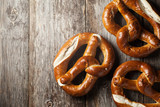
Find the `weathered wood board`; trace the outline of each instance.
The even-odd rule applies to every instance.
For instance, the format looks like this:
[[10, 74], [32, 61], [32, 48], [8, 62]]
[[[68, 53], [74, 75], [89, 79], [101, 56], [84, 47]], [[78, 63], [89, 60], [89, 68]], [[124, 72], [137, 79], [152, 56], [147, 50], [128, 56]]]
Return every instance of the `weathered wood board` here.
[[28, 52], [29, 52], [28, 48], [29, 28], [29, 20], [28, 22], [29, 16], [29, 1], [27, 0], [0, 0], [0, 51], [0, 106], [3, 107], [21, 107], [28, 106], [28, 60], [29, 56]]
[[[152, 65], [156, 70], [160, 69], [160, 49], [148, 57], [139, 59], [127, 56], [119, 50], [116, 43], [116, 39], [114, 36], [107, 32], [103, 25], [102, 20], [102, 15], [104, 7], [113, 0], [0, 0], [0, 69], [0, 107], [52, 107], [50, 106], [57, 107], [116, 107], [112, 99], [110, 86], [113, 73], [117, 66], [126, 61], [133, 60], [140, 60], [148, 63]], [[55, 80], [54, 75], [52, 63], [58, 51], [65, 42], [70, 38], [76, 34], [82, 32], [90, 32], [97, 33], [101, 35], [111, 43], [115, 51], [116, 56], [116, 60], [113, 68], [110, 73], [106, 76], [98, 80], [95, 85], [93, 89], [85, 96], [78, 98], [72, 97], [64, 92], [58, 85]], [[129, 99], [143, 103], [144, 102], [153, 102], [150, 98], [144, 96], [138, 92], [129, 91], [125, 90], [126, 95]], [[151, 30], [152, 28], [148, 22], [140, 17], [137, 16], [141, 22], [147, 29]], [[125, 23], [124, 19], [119, 15], [118, 21], [120, 25], [124, 25]], [[154, 4], [158, 7], [160, 6], [160, 0], [152, 0]], [[99, 50], [97, 58], [101, 61], [103, 56]], [[77, 56], [72, 59], [72, 60], [76, 59], [82, 55], [83, 49], [82, 49]], [[138, 74], [129, 74], [128, 77], [136, 78]], [[156, 84], [156, 89], [160, 91], [160, 85]], [[74, 64], [74, 60], [70, 65], [70, 66]]]

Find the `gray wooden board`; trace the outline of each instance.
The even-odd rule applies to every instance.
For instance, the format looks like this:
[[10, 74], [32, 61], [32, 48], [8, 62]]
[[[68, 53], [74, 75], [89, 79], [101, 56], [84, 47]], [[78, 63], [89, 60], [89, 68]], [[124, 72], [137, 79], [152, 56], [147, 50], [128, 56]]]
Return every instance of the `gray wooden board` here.
[[[103, 25], [102, 20], [102, 15], [104, 7], [113, 0], [0, 0], [0, 69], [0, 107], [47, 107], [51, 106], [56, 107], [116, 107], [112, 99], [110, 86], [113, 73], [117, 66], [126, 61], [133, 60], [140, 60], [148, 63], [152, 65], [156, 70], [160, 69], [159, 65], [160, 63], [160, 50], [155, 52], [147, 58], [135, 58], [127, 56], [119, 50], [116, 43], [116, 39], [114, 36], [107, 32]], [[82, 32], [90, 32], [97, 33], [101, 35], [111, 43], [115, 51], [116, 56], [116, 60], [113, 68], [110, 73], [106, 76], [102, 78], [98, 79], [93, 89], [85, 96], [78, 98], [72, 97], [64, 92], [58, 85], [55, 80], [54, 75], [52, 63], [57, 53], [63, 44], [70, 38], [74, 35]], [[138, 92], [129, 91], [125, 90], [125, 94], [129, 99], [143, 103], [152, 102], [150, 98], [144, 96]], [[81, 56], [84, 50], [83, 47], [79, 51], [72, 59], [70, 63], [70, 67], [74, 64], [77, 59]], [[137, 16], [143, 25], [148, 29], [152, 28], [148, 22], [140, 17]], [[102, 62], [103, 57], [100, 51], [98, 50], [97, 58]], [[126, 24], [123, 18], [119, 17], [119, 21], [118, 22], [122, 25]], [[160, 0], [152, 0], [158, 8], [160, 5]], [[139, 74], [131, 74], [128, 76], [136, 78]], [[156, 89], [160, 89], [159, 84]], [[82, 80], [82, 77], [77, 79]]]
[[29, 2], [26, 0], [0, 0], [0, 8], [1, 6], [0, 13], [0, 106], [3, 107], [23, 107], [28, 106], [28, 57], [29, 59], [28, 52], [28, 46], [29, 28], [29, 24], [28, 20], [29, 16]]

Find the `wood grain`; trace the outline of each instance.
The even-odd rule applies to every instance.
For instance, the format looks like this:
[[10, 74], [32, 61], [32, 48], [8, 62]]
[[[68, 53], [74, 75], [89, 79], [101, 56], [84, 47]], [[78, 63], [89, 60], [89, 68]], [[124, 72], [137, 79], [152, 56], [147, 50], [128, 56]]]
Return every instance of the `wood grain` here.
[[[0, 107], [116, 107], [116, 106], [112, 98], [110, 86], [112, 77], [115, 70], [120, 64], [126, 61], [133, 60], [140, 60], [148, 63], [152, 65], [156, 70], [160, 69], [160, 49], [148, 57], [146, 58], [136, 58], [130, 57], [121, 52], [118, 47], [114, 36], [107, 32], [103, 25], [102, 20], [102, 14], [105, 6], [113, 0], [0, 0], [0, 69]], [[106, 76], [102, 78], [98, 79], [93, 89], [85, 96], [78, 98], [72, 97], [64, 92], [58, 85], [54, 77], [54, 73], [52, 64], [55, 57], [57, 53], [63, 44], [70, 38], [76, 34], [83, 32], [91, 32], [99, 34], [109, 41], [112, 45], [115, 51], [116, 56], [116, 60], [113, 68], [110, 73]], [[151, 99], [137, 92], [125, 90], [125, 94], [129, 99], [143, 103], [153, 102]], [[69, 67], [72, 67], [77, 59], [82, 56], [85, 46], [84, 46], [78, 50], [78, 51], [71, 61]], [[141, 17], [136, 15], [140, 21], [143, 26], [152, 32], [152, 28], [148, 22]], [[119, 13], [117, 16], [117, 22], [121, 25], [125, 25], [126, 23]], [[96, 57], [101, 63], [103, 59], [103, 56], [100, 50], [98, 48]], [[128, 74], [128, 78], [137, 78], [140, 73], [132, 74]], [[152, 0], [154, 4], [158, 7], [160, 6], [160, 0]], [[81, 76], [85, 74], [80, 74], [76, 80], [82, 80]], [[156, 90], [160, 90], [160, 85], [156, 85]]]
[[28, 105], [28, 41], [29, 31], [28, 33], [29, 27], [28, 18], [29, 13], [28, 8], [29, 10], [29, 4], [28, 0], [0, 0], [0, 8], [1, 6], [0, 13], [0, 106], [3, 107], [27, 107]]
[[32, 0], [30, 3], [30, 38], [29, 47], [30, 53], [29, 76], [29, 105], [32, 107], [38, 106], [42, 106], [42, 107], [51, 105], [55, 107], [72, 107], [77, 106], [81, 107], [85, 106], [85, 98], [75, 98], [68, 95], [57, 85], [57, 83], [54, 78], [54, 75], [52, 66], [53, 60], [56, 54], [60, 48], [67, 39], [80, 32], [84, 32], [85, 30], [85, 16], [84, 12], [85, 6], [85, 1], [83, 0], [76, 0], [72, 1], [64, 0]]

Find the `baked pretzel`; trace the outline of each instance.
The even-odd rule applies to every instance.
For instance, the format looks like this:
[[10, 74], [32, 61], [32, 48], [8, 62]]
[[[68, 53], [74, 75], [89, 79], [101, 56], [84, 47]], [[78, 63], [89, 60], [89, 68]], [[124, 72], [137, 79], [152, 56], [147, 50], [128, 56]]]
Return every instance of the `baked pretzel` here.
[[[73, 96], [82, 96], [88, 93], [91, 89], [95, 83], [98, 78], [106, 75], [111, 69], [113, 65], [115, 59], [115, 55], [111, 45], [102, 37], [100, 35], [92, 33], [81, 33], [76, 35], [67, 41], [62, 47], [56, 56], [54, 62], [54, 72], [55, 78], [59, 85], [69, 94]], [[84, 44], [88, 44], [82, 57], [78, 59], [78, 60], [72, 68], [68, 71], [67, 70], [68, 64], [72, 57], [79, 48]], [[86, 72], [86, 76], [82, 83], [78, 85], [76, 85], [72, 84], [72, 80], [80, 73], [85, 70]], [[95, 59], [96, 51], [97, 47], [100, 47], [104, 56], [104, 59], [102, 64], [100, 66], [99, 62]]]
[[[155, 82], [160, 82], [160, 71], [156, 72], [158, 74], [156, 74], [151, 66], [143, 62], [137, 61], [129, 61], [120, 65], [116, 70], [113, 77], [111, 85], [112, 95], [113, 99], [118, 107], [129, 107], [127, 106], [136, 107], [160, 107], [160, 93], [151, 88]], [[126, 89], [137, 91], [138, 91], [147, 96], [151, 98], [156, 101], [156, 103], [144, 104], [132, 101], [126, 98], [123, 92], [123, 88]], [[142, 73], [138, 78], [137, 80], [133, 80], [127, 79], [126, 80], [125, 75], [129, 72], [138, 71], [142, 72]]]
[[[130, 56], [135, 57], [145, 57], [147, 56], [159, 48], [160, 48], [160, 40], [159, 42], [160, 36], [160, 17], [153, 8], [148, 2], [147, 0], [114, 0], [106, 6], [104, 10], [102, 18], [104, 26], [111, 34], [115, 35], [117, 40], [117, 44], [121, 51]], [[154, 34], [153, 34], [142, 27], [137, 19], [128, 9], [130, 9], [134, 11], [138, 14], [140, 15], [147, 20], [152, 25], [154, 30]], [[128, 24], [122, 27], [116, 23], [114, 19], [116, 14], [118, 11], [120, 12], [126, 21], [127, 23]], [[138, 39], [142, 41], [147, 43], [147, 44], [140, 47], [136, 47], [129, 44], [131, 42], [136, 40], [137, 39]]]

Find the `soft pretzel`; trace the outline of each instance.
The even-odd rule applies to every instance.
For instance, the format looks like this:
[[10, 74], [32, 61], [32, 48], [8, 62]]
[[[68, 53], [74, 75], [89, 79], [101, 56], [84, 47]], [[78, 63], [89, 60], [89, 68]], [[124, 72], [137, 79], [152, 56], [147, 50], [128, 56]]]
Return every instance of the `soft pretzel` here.
[[[156, 74], [151, 66], [143, 62], [137, 61], [129, 61], [120, 65], [116, 70], [113, 77], [111, 85], [112, 95], [113, 99], [118, 107], [129, 107], [127, 106], [136, 107], [160, 107], [160, 93], [152, 89], [152, 85], [156, 82], [160, 82], [160, 71], [157, 71]], [[123, 88], [126, 89], [137, 91], [138, 91], [147, 96], [151, 98], [156, 101], [156, 103], [144, 104], [132, 101], [126, 98], [123, 92]], [[143, 73], [137, 78], [139, 79], [135, 80], [126, 79], [125, 76], [128, 72], [132, 72], [130, 71], [139, 71]]]
[[[111, 69], [113, 65], [115, 58], [114, 52], [111, 45], [102, 37], [100, 35], [92, 33], [81, 33], [76, 35], [67, 41], [62, 47], [56, 56], [54, 62], [54, 72], [55, 78], [59, 85], [69, 94], [73, 96], [82, 96], [88, 93], [91, 89], [95, 83], [98, 78], [106, 75]], [[68, 64], [72, 57], [79, 48], [86, 43], [87, 45], [87, 46], [83, 55], [75, 64], [68, 72], [67, 70]], [[82, 83], [78, 85], [76, 85], [72, 84], [72, 80], [80, 73], [85, 70], [86, 72], [86, 76]], [[96, 51], [97, 47], [98, 47], [101, 49], [104, 56], [104, 59], [102, 64], [100, 65], [98, 61], [95, 59]]]
[[[104, 10], [102, 18], [104, 26], [110, 33], [116, 36], [117, 40], [117, 44], [121, 51], [130, 56], [135, 57], [145, 57], [147, 56], [159, 48], [160, 48], [160, 40], [159, 42], [160, 36], [160, 16], [156, 12], [151, 6], [148, 2], [147, 0], [114, 0], [106, 6]], [[137, 19], [128, 9], [131, 9], [143, 17], [148, 20], [148, 22], [152, 25], [154, 30], [154, 34], [153, 34], [142, 27]], [[126, 21], [127, 23], [128, 24], [122, 27], [115, 22], [114, 20], [115, 16], [118, 11], [120, 12]], [[129, 44], [131, 42], [137, 39], [138, 39], [147, 43], [146, 45], [139, 47], [135, 47]]]

